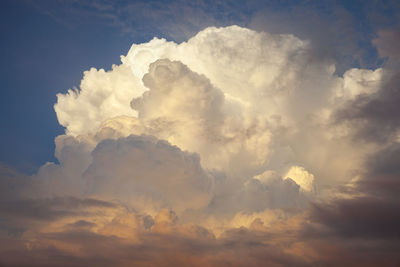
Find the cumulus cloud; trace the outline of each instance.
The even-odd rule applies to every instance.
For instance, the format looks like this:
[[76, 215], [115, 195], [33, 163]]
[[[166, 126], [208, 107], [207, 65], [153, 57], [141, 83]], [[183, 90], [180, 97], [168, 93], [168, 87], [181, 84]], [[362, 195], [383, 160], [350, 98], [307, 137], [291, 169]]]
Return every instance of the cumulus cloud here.
[[173, 208], [177, 211], [188, 209], [197, 209], [207, 206], [212, 196], [212, 181], [208, 174], [201, 168], [198, 156], [184, 152], [166, 142], [148, 137], [131, 136], [115, 140], [106, 140], [101, 142], [92, 153], [94, 159], [83, 176], [87, 186], [87, 194], [109, 199], [117, 198], [129, 204], [137, 210], [143, 209], [147, 206]]
[[[27, 265], [32, 262], [42, 265], [55, 265], [62, 259], [69, 259], [68, 265], [196, 265], [201, 266], [240, 265], [325, 265], [330, 262], [347, 263], [353, 259], [350, 254], [338, 261], [333, 258], [344, 250], [337, 245], [342, 240], [349, 247], [357, 243], [357, 238], [372, 240], [374, 249], [387, 248], [392, 241], [376, 243], [394, 233], [394, 239], [398, 238], [394, 225], [399, 221], [391, 212], [399, 206], [396, 196], [398, 169], [397, 73], [392, 65], [374, 70], [351, 69], [338, 77], [332, 60], [315, 60], [311, 43], [291, 35], [271, 34], [232, 26], [224, 28], [206, 28], [187, 41], [179, 44], [156, 38], [146, 43], [133, 45], [126, 56], [121, 56], [122, 63], [108, 71], [92, 69], [84, 73], [80, 88], [59, 94], [55, 109], [59, 121], [67, 131], [55, 139], [57, 163], [46, 163], [35, 175], [25, 176], [1, 165], [0, 252], [4, 264]], [[358, 210], [371, 210], [376, 216]], [[397, 259], [389, 250], [389, 259]], [[369, 257], [363, 257], [361, 263], [368, 262]], [[323, 241], [325, 235], [332, 244]]]
[[80, 89], [68, 90], [67, 94], [57, 94], [58, 100], [54, 107], [60, 124], [65, 127], [67, 133], [73, 135], [84, 134], [92, 132], [100, 126], [101, 122], [111, 117], [122, 115], [134, 116], [136, 114], [134, 110], [130, 109], [129, 103], [132, 98], [140, 95], [145, 90], [140, 85], [140, 80], [132, 74], [129, 68], [123, 65], [118, 66], [113, 66], [112, 70], [107, 72], [103, 69], [97, 70], [93, 68], [84, 73], [84, 77], [80, 85]]
[[379, 90], [372, 89], [377, 86], [372, 84], [366, 87], [372, 87], [369, 93], [365, 92], [359, 94], [354, 98], [347, 101], [341, 108], [336, 111], [335, 117], [338, 122], [350, 125], [351, 132], [358, 138], [369, 141], [373, 141], [379, 144], [386, 144], [398, 139], [399, 133], [399, 109], [398, 105], [400, 92], [399, 85], [400, 75], [398, 63], [400, 54], [395, 44], [400, 35], [398, 31], [381, 32], [379, 37], [373, 41], [377, 46], [378, 50], [383, 57], [389, 57], [386, 66], [383, 70], [379, 70], [380, 79], [375, 79], [374, 83], [378, 85]]
[[[317, 127], [314, 132], [322, 142], [329, 142], [322, 132], [331, 130], [323, 128], [326, 121], [323, 114], [331, 112], [330, 107], [338, 102], [331, 99], [340, 91], [351, 91], [347, 85], [359, 77], [354, 75], [347, 75], [345, 86], [342, 78], [333, 75], [334, 65], [330, 62], [313, 61], [310, 51], [312, 48], [307, 41], [303, 41], [291, 35], [275, 35], [257, 32], [235, 26], [224, 28], [207, 28], [186, 42], [179, 44], [156, 38], [147, 43], [134, 45], [126, 56], [121, 57], [123, 63], [112, 71], [103, 76], [119, 75], [119, 70], [128, 67], [132, 70], [127, 76], [140, 82], [126, 85], [119, 83], [120, 87], [95, 86], [97, 77], [86, 74], [82, 82], [81, 91], [74, 94], [59, 95], [59, 100], [55, 107], [60, 122], [65, 126], [68, 134], [76, 136], [80, 134], [102, 132], [102, 124], [124, 135], [145, 133], [167, 140], [172, 144], [193, 152], [199, 153], [204, 166], [249, 176], [262, 173], [268, 163], [275, 165], [274, 168], [284, 168], [288, 157], [296, 161], [294, 153], [304, 154], [305, 148], [299, 147], [297, 152], [293, 148], [298, 144], [306, 144], [305, 136], [300, 136], [311, 127]], [[126, 97], [136, 110], [130, 108], [127, 102], [119, 102], [118, 107], [112, 108], [114, 114], [108, 113], [109, 105], [92, 105], [93, 102], [106, 103], [111, 97], [109, 91], [118, 92], [122, 95], [138, 95], [134, 97]], [[165, 58], [182, 62], [167, 63], [163, 61], [153, 62]], [[159, 90], [159, 82], [166, 83], [165, 89]], [[204, 102], [194, 101], [193, 97], [202, 97]], [[63, 102], [68, 103], [68, 109], [61, 109]], [[89, 106], [90, 111], [82, 111], [80, 107]], [[328, 163], [323, 162], [319, 169], [323, 169]], [[281, 156], [271, 157], [272, 151]], [[299, 164], [312, 164], [311, 162], [295, 162]], [[310, 125], [310, 118], [317, 122]], [[155, 105], [161, 105], [156, 109], [151, 107]], [[93, 90], [97, 94], [90, 97]], [[139, 114], [131, 115], [137, 110]], [[375, 75], [367, 73], [363, 76]], [[91, 83], [95, 89], [90, 88]], [[93, 121], [95, 115], [98, 119]], [[149, 90], [142, 96], [145, 90]], [[134, 118], [138, 118], [139, 124]], [[273, 139], [279, 136], [279, 140]]]
[[289, 170], [285, 176], [288, 178], [292, 179], [294, 181], [299, 185], [301, 189], [307, 191], [307, 192], [311, 192], [315, 191], [314, 180], [314, 175], [310, 173], [302, 167], [300, 166], [292, 166]]

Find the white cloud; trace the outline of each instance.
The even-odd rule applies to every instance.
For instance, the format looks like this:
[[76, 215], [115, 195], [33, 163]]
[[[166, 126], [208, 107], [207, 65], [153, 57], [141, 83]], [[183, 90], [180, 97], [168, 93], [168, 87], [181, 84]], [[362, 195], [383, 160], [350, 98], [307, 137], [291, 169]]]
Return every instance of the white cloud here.
[[341, 98], [345, 100], [353, 99], [357, 96], [361, 94], [371, 94], [376, 92], [380, 88], [382, 79], [383, 69], [379, 68], [375, 70], [357, 69], [353, 68], [345, 72], [343, 76], [343, 86], [338, 88], [335, 97]]
[[[346, 101], [361, 93], [372, 93], [378, 90], [382, 69], [372, 70], [350, 69], [342, 78], [335, 75], [333, 61], [316, 59], [310, 43], [290, 35], [278, 35], [257, 32], [236, 26], [223, 28], [206, 28], [187, 41], [179, 44], [156, 38], [146, 43], [133, 45], [126, 56], [121, 56], [122, 64], [109, 71], [92, 69], [84, 74], [80, 90], [58, 95], [58, 101], [55, 108], [60, 123], [66, 127], [66, 135], [57, 139], [56, 155], [61, 164], [45, 166], [39, 176], [54, 177], [58, 173], [67, 180], [75, 181], [73, 177], [82, 177], [93, 160], [91, 151], [103, 140], [111, 138], [117, 141], [132, 135], [150, 135], [176, 146], [182, 150], [199, 154], [201, 167], [205, 170], [222, 173], [226, 177], [229, 190], [240, 191], [253, 176], [273, 172], [279, 177], [284, 177], [291, 166], [303, 166], [308, 169], [300, 172], [291, 169], [291, 179], [305, 191], [310, 191], [316, 181], [323, 185], [336, 185], [353, 178], [353, 174], [360, 166], [360, 155], [367, 153], [369, 148], [353, 148], [344, 125], [330, 125], [330, 115]], [[76, 181], [65, 188], [74, 189]], [[263, 209], [269, 205], [261, 205], [258, 209]]]
[[103, 121], [115, 116], [122, 115], [135, 116], [136, 112], [130, 108], [129, 104], [131, 99], [141, 95], [145, 89], [141, 84], [140, 80], [131, 73], [130, 69], [124, 65], [113, 66], [112, 70], [106, 72], [102, 69], [98, 70], [94, 68], [84, 72], [84, 76], [81, 82], [80, 89], [68, 90], [67, 94], [57, 94], [58, 100], [54, 107], [60, 124], [66, 128], [66, 133], [75, 136], [82, 134], [94, 133]]
[[288, 171], [285, 176], [286, 179], [291, 179], [297, 183], [301, 188], [303, 190], [307, 192], [315, 192], [314, 175], [310, 173], [304, 168], [300, 166], [292, 166]]

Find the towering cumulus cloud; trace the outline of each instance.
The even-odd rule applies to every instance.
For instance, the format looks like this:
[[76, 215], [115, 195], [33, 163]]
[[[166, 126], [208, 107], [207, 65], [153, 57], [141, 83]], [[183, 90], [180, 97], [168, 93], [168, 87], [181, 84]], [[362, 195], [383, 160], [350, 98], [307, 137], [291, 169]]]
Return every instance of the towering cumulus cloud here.
[[392, 212], [400, 207], [395, 192], [399, 185], [398, 155], [399, 127], [397, 102], [399, 73], [395, 62], [398, 58], [383, 34], [376, 41], [383, 55], [394, 58], [382, 69], [350, 69], [341, 76], [335, 75], [335, 62], [325, 57], [318, 59], [311, 43], [291, 35], [276, 35], [233, 26], [224, 28], [206, 28], [187, 41], [179, 44], [156, 38], [146, 43], [133, 45], [126, 56], [121, 56], [122, 63], [108, 71], [93, 69], [85, 72], [79, 88], [57, 95], [58, 100], [54, 107], [60, 124], [65, 127], [65, 134], [57, 137], [55, 154], [59, 163], [46, 163], [34, 176], [24, 176], [6, 167], [1, 167], [0, 244], [0, 264], [16, 265], [138, 266], [232, 266], [353, 265], [398, 264], [400, 259], [396, 254], [399, 249], [399, 217]]

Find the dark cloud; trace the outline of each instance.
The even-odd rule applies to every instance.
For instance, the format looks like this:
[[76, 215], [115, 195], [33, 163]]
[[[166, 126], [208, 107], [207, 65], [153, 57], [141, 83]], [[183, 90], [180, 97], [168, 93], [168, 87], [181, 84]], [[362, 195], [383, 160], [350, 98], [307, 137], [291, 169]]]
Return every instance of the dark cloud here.
[[400, 212], [400, 201], [398, 194], [400, 187], [400, 149], [399, 144], [390, 144], [369, 156], [365, 162], [363, 171], [358, 181], [347, 191], [348, 197], [344, 198], [337, 198], [328, 202], [314, 204], [310, 212], [310, 219], [303, 229], [303, 238], [309, 241], [311, 246], [321, 253], [325, 253], [328, 257], [317, 264], [332, 266], [338, 265], [353, 266], [356, 261], [356, 266], [399, 266], [400, 260], [398, 253], [400, 246]]
[[391, 141], [397, 137], [398, 132], [400, 125], [400, 72], [392, 74], [387, 72], [384, 76], [381, 89], [377, 93], [369, 95], [362, 94], [346, 103], [342, 109], [338, 110], [334, 116], [337, 123], [346, 123], [353, 129], [356, 138], [367, 141], [371, 141], [379, 143]]
[[400, 49], [397, 47], [400, 40], [400, 30], [393, 30], [389, 31], [380, 32], [379, 37], [373, 41], [378, 49], [380, 56], [387, 58], [382, 78], [380, 82], [380, 90], [373, 94], [360, 94], [354, 100], [350, 100], [340, 109], [334, 115], [336, 123], [347, 123], [353, 129], [356, 138], [366, 141], [371, 141], [380, 144], [393, 141], [397, 138], [400, 125], [400, 73], [399, 69], [400, 65]]
[[400, 145], [397, 143], [389, 145], [385, 148], [380, 150], [376, 153], [368, 158], [366, 165], [366, 170], [364, 176], [358, 183], [360, 190], [374, 196], [381, 197], [388, 199], [400, 201], [398, 193], [400, 189]]
[[[133, 233], [137, 236], [132, 239], [119, 236], [113, 233], [92, 230], [98, 226], [96, 216], [109, 219], [106, 214], [108, 210], [115, 211], [122, 207], [124, 213], [129, 211], [117, 204], [89, 198], [83, 199], [72, 197], [28, 198], [16, 195], [13, 197], [2, 195], [0, 205], [0, 266], [154, 266], [258, 266], [268, 264], [268, 266], [307, 266], [307, 262], [302, 258], [285, 251], [285, 246], [290, 246], [290, 242], [283, 246], [279, 240], [282, 236], [268, 231], [260, 224], [261, 230], [240, 228], [227, 231], [218, 239], [207, 229], [199, 226], [178, 224], [176, 216], [172, 211], [165, 213], [172, 218], [158, 215], [154, 217], [136, 215], [128, 220], [118, 220], [118, 215], [108, 223], [112, 224], [116, 222], [131, 223], [138, 219], [138, 225], [131, 228], [124, 228], [123, 224], [116, 223], [115, 229], [122, 229], [123, 235]], [[2, 179], [25, 179], [10, 168], [4, 167]], [[96, 154], [111, 144], [117, 144], [118, 141], [109, 140], [97, 149]], [[145, 137], [129, 137], [125, 141], [139, 140], [148, 141]], [[167, 143], [161, 143], [157, 146], [172, 149]], [[145, 143], [135, 143], [135, 147], [142, 147]], [[19, 187], [15, 186], [16, 191], [20, 191]]]
[[400, 59], [400, 49], [398, 45], [400, 41], [400, 29], [392, 29], [390, 30], [382, 30], [378, 32], [378, 36], [377, 38], [373, 40], [373, 42], [376, 46], [381, 57], [389, 57], [390, 62], [399, 61]]
[[[398, 44], [400, 40], [400, 30], [391, 30], [379, 31], [378, 36], [373, 42], [377, 47], [380, 56], [386, 59], [380, 84], [380, 90], [372, 94], [361, 94], [350, 100], [334, 113], [334, 119], [336, 123], [344, 123], [349, 127], [355, 145], [368, 145], [373, 144], [377, 149], [366, 156], [363, 168], [359, 173], [359, 179], [345, 192], [349, 197], [334, 199], [328, 202], [319, 203], [314, 205], [310, 212], [310, 223], [303, 230], [304, 238], [311, 240], [311, 245], [321, 253], [329, 251], [327, 258], [321, 260], [320, 265], [349, 265], [372, 266], [399, 266], [400, 234], [399, 228], [400, 222], [400, 201], [398, 193], [400, 189], [400, 147], [398, 142], [400, 126], [400, 50]], [[386, 1], [380, 8], [392, 6], [394, 2]], [[336, 254], [341, 256], [331, 258]]]
[[339, 1], [327, 1], [323, 2], [313, 1], [294, 1], [287, 3], [291, 8], [272, 8], [268, 5], [256, 12], [251, 21], [250, 27], [255, 29], [273, 33], [293, 34], [304, 40], [310, 40], [313, 48], [310, 59], [315, 61], [326, 60], [336, 65], [336, 73], [342, 74], [350, 68], [358, 66], [367, 67], [377, 66], [377, 53], [370, 41], [370, 35], [373, 30], [366, 17], [363, 9], [368, 3], [359, 3], [358, 13], [353, 11], [350, 4]]
[[31, 178], [27, 175], [25, 175], [15, 170], [9, 166], [0, 163], [0, 199], [4, 201], [6, 199], [15, 198], [23, 195], [23, 189], [27, 187], [31, 184]]
[[400, 203], [395, 201], [370, 197], [361, 197], [353, 199], [342, 199], [330, 204], [323, 204], [315, 205], [312, 211], [313, 221], [317, 222], [329, 227], [333, 232], [334, 235], [338, 235], [343, 238], [384, 239], [400, 239], [400, 230], [398, 226], [400, 223], [400, 214], [393, 211], [400, 210]]
[[85, 208], [91, 208], [95, 207], [100, 208], [112, 208], [116, 206], [111, 203], [94, 199], [80, 199], [72, 197], [53, 197], [55, 198], [35, 199], [24, 199], [9, 201], [2, 201], [0, 204], [0, 213], [5, 217], [11, 216], [12, 217], [19, 217], [22, 219], [45, 220], [52, 220], [64, 216], [69, 216], [79, 212], [80, 209]]
[[[0, 255], [3, 263], [7, 266], [94, 266], [122, 266], [127, 265], [144, 266], [258, 266], [267, 264], [269, 266], [307, 266], [306, 262], [300, 257], [290, 255], [284, 251], [284, 247], [277, 246], [272, 242], [268, 242], [269, 235], [261, 232], [255, 232], [245, 229], [237, 229], [226, 233], [224, 237], [217, 240], [212, 238], [189, 238], [178, 233], [166, 234], [144, 233], [140, 244], [128, 243], [124, 240], [116, 237], [105, 236], [85, 231], [68, 231], [56, 233], [48, 233], [37, 236], [37, 246], [30, 249], [24, 248], [21, 241], [14, 241], [9, 248], [0, 248]], [[62, 249], [62, 247], [73, 248], [70, 252]], [[57, 244], [63, 246], [53, 246], [52, 243]], [[76, 252], [74, 248], [81, 248]]]
[[[104, 210], [116, 208], [115, 204], [94, 199], [80, 199], [72, 197], [52, 197], [54, 198], [32, 199], [26, 199], [0, 200], [0, 232], [5, 231], [8, 235], [19, 236], [29, 229], [34, 229], [44, 223], [51, 223], [63, 218], [75, 216], [80, 216], [87, 217], [95, 212], [95, 208]], [[83, 220], [72, 226], [79, 227], [85, 226]]]
[[313, 262], [314, 266], [366, 266], [370, 267], [383, 266], [399, 266], [400, 260], [398, 253], [400, 247], [397, 240], [393, 242], [389, 241], [374, 241], [372, 242], [361, 239], [356, 239], [330, 238], [325, 237], [318, 240], [315, 240], [308, 242], [309, 247], [313, 248], [319, 257]]
[[49, 223], [65, 217], [76, 216], [86, 216], [92, 213], [90, 210], [97, 209], [107, 210], [116, 208], [117, 204], [91, 198], [79, 198], [68, 196], [38, 197], [32, 198], [29, 193], [36, 190], [36, 185], [33, 178], [19, 173], [8, 166], [4, 165], [0, 167], [0, 232], [4, 231], [9, 234], [18, 236], [22, 234], [26, 229], [33, 228], [43, 223]]

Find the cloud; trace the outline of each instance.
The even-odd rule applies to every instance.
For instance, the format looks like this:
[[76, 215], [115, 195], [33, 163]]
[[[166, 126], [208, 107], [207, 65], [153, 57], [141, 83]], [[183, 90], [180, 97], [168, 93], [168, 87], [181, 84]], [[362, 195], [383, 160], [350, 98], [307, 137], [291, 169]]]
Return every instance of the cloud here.
[[366, 165], [368, 166], [366, 169], [362, 180], [359, 180], [359, 185], [362, 189], [370, 194], [379, 196], [383, 196], [389, 199], [391, 198], [396, 199], [396, 192], [400, 185], [400, 171], [398, 168], [400, 161], [399, 162], [400, 148], [398, 142], [377, 151], [375, 154], [370, 156], [367, 160]]
[[116, 196], [121, 201], [128, 203], [138, 211], [148, 206], [152, 208], [157, 206], [173, 208], [180, 212], [186, 209], [198, 209], [208, 205], [212, 195], [212, 180], [200, 165], [198, 156], [184, 152], [164, 141], [160, 141], [154, 138], [142, 136], [131, 136], [115, 140], [107, 140], [100, 142], [92, 153], [93, 160], [83, 177], [87, 185], [87, 194], [113, 200]]
[[93, 68], [85, 72], [80, 87], [81, 91], [73, 90], [68, 90], [67, 94], [57, 94], [58, 100], [54, 107], [60, 124], [67, 128], [67, 133], [74, 135], [89, 133], [99, 127], [101, 122], [108, 118], [117, 116], [122, 114], [132, 116], [136, 114], [134, 110], [130, 109], [129, 102], [132, 98], [140, 95], [145, 90], [140, 85], [140, 81], [134, 76], [126, 66], [123, 65], [119, 66], [113, 66], [112, 70], [107, 72], [102, 69], [98, 70]]
[[[55, 106], [56, 112], [61, 124], [66, 126], [68, 134], [75, 136], [102, 131], [101, 124], [111, 129], [113, 124], [118, 124], [118, 128], [114, 132], [124, 129], [124, 135], [145, 133], [167, 140], [172, 144], [193, 152], [199, 153], [204, 167], [217, 169], [246, 176], [261, 174], [271, 158], [271, 151], [278, 153], [284, 148], [290, 150], [290, 140], [298, 140], [301, 127], [310, 128], [303, 123], [311, 116], [319, 117], [324, 108], [330, 105], [332, 92], [336, 92], [342, 83], [342, 79], [333, 75], [334, 67], [330, 62], [311, 61], [309, 43], [290, 35], [275, 35], [257, 32], [235, 26], [223, 28], [207, 28], [186, 42], [179, 44], [156, 38], [147, 43], [133, 45], [127, 55], [122, 57], [122, 64], [106, 74], [120, 85], [118, 88], [111, 85], [96, 87], [98, 76], [86, 74], [82, 82], [81, 90], [73, 94], [59, 95], [59, 101]], [[127, 78], [134, 78], [139, 81], [144, 77], [143, 82], [126, 86], [118, 82], [122, 74], [119, 70], [128, 67], [132, 70]], [[137, 94], [138, 97], [125, 98], [115, 106], [107, 102], [110, 97], [110, 91], [125, 96]], [[132, 115], [135, 111], [128, 106], [126, 99], [133, 100], [133, 106], [140, 114]], [[193, 98], [202, 96], [205, 101], [202, 108]], [[182, 62], [168, 63], [155, 60], [164, 58]], [[160, 81], [167, 83], [164, 90], [158, 89]], [[160, 105], [164, 110], [152, 109], [153, 105]], [[166, 75], [161, 73], [161, 69], [169, 70]], [[286, 135], [275, 141], [274, 136]], [[144, 76], [149, 70], [149, 64], [153, 64], [148, 75]], [[182, 105], [180, 101], [188, 101], [187, 105]], [[167, 68], [155, 67], [161, 64]], [[144, 90], [149, 91], [140, 97]], [[85, 112], [82, 107], [89, 108]], [[322, 131], [317, 129], [319, 136]], [[124, 123], [131, 125], [126, 127]]]
[[331, 228], [334, 232], [333, 234], [349, 239], [354, 238], [373, 239], [382, 239], [387, 240], [400, 238], [400, 233], [397, 226], [400, 221], [400, 217], [392, 211], [399, 209], [399, 203], [382, 199], [370, 197], [361, 197], [356, 199], [344, 200], [340, 200], [336, 201], [331, 205], [316, 206], [313, 212], [315, 222], [319, 222]]
[[[58, 94], [59, 102], [54, 106], [61, 124], [67, 127], [67, 132], [73, 135], [96, 131], [103, 118], [101, 114], [109, 116], [131, 115], [133, 111], [126, 112], [127, 107], [124, 101], [131, 100], [134, 94], [140, 96], [145, 88], [140, 84], [118, 82], [125, 76], [123, 80], [136, 79], [140, 81], [148, 71], [149, 65], [158, 59], [167, 58], [180, 61], [193, 71], [206, 76], [215, 87], [219, 89], [230, 98], [244, 104], [249, 100], [256, 110], [262, 108], [267, 114], [272, 115], [277, 108], [278, 103], [282, 105], [280, 112], [284, 112], [287, 104], [297, 104], [293, 102], [285, 103], [285, 96], [290, 96], [289, 92], [293, 92], [296, 98], [309, 90], [314, 94], [327, 94], [329, 90], [315, 91], [319, 84], [313, 85], [309, 84], [320, 72], [331, 84], [333, 65], [329, 64], [321, 66], [318, 62], [314, 65], [304, 68], [308, 63], [307, 52], [309, 44], [291, 35], [273, 35], [266, 33], [260, 33], [235, 26], [223, 28], [207, 28], [186, 42], [179, 44], [156, 38], [147, 43], [141, 44], [134, 44], [126, 56], [121, 57], [123, 64], [108, 72], [92, 70], [86, 73], [81, 85], [81, 91], [75, 94], [71, 92], [65, 95]], [[102, 82], [100, 87], [96, 85], [101, 77], [110, 77], [119, 87]], [[113, 100], [116, 94], [121, 95], [121, 101], [108, 103], [108, 99]], [[127, 69], [123, 66], [131, 67], [131, 72], [123, 76]], [[80, 124], [81, 128], [72, 128], [71, 123]], [[96, 124], [85, 122], [94, 119]], [[84, 112], [83, 108], [87, 108], [91, 112]], [[107, 109], [111, 109], [114, 113], [109, 113]], [[63, 109], [63, 103], [68, 106]], [[324, 78], [322, 84], [326, 82]]]
[[[320, 253], [329, 249], [336, 248], [337, 252], [344, 255], [340, 260], [330, 257], [323, 261], [328, 262], [336, 262], [343, 265], [351, 264], [356, 257], [360, 264], [373, 266], [380, 265], [398, 265], [400, 260], [395, 251], [399, 249], [399, 232], [397, 228], [399, 217], [395, 211], [399, 209], [399, 199], [397, 195], [400, 180], [399, 171], [399, 126], [397, 105], [399, 92], [398, 85], [399, 71], [398, 67], [399, 59], [395, 43], [398, 38], [398, 30], [380, 32], [378, 38], [373, 41], [377, 45], [380, 55], [387, 58], [384, 68], [369, 74], [369, 79], [359, 79], [364, 85], [365, 90], [344, 102], [333, 114], [336, 124], [346, 125], [348, 132], [348, 136], [352, 138], [354, 144], [370, 147], [369, 152], [364, 157], [362, 168], [358, 171], [358, 175], [349, 185], [344, 187], [343, 195], [318, 203], [311, 210], [311, 226], [305, 230], [305, 235], [311, 237], [316, 246], [320, 246]], [[352, 247], [351, 253], [344, 252]], [[321, 236], [325, 236], [325, 242], [321, 240]], [[340, 242], [342, 249], [338, 249]]]
[[399, 232], [396, 225], [400, 219], [395, 210], [397, 210], [400, 203], [397, 196], [397, 192], [400, 186], [399, 155], [399, 144], [393, 144], [377, 151], [366, 159], [364, 169], [345, 198], [335, 198], [326, 203], [324, 202], [316, 205], [312, 213], [316, 220], [324, 224], [341, 235], [345, 238], [358, 237], [366, 239], [399, 239]]
[[249, 20], [248, 16], [253, 12], [254, 5], [258, 1], [251, 1], [254, 3], [239, 3], [235, 1], [212, 2], [208, 1], [198, 1], [194, 3], [179, 0], [175, 1], [162, 1], [138, 2], [121, 1], [117, 2], [105, 0], [92, 0], [83, 2], [74, 0], [66, 1], [61, 0], [51, 1], [46, 0], [42, 1], [28, 1], [32, 6], [55, 21], [71, 29], [74, 29], [85, 23], [91, 24], [95, 21], [104, 27], [119, 31], [119, 33], [137, 38], [147, 39], [161, 32], [167, 37], [182, 41], [190, 37], [203, 28], [214, 25], [219, 26], [235, 24], [244, 24]]
[[[116, 265], [149, 265], [166, 266], [186, 264], [196, 266], [224, 264], [228, 265], [239, 266], [246, 262], [253, 267], [266, 262], [272, 265], [293, 264], [303, 265], [303, 259], [288, 252], [280, 245], [276, 246], [276, 241], [263, 225], [257, 230], [249, 230], [245, 228], [231, 229], [218, 239], [207, 229], [192, 223], [182, 223], [173, 211], [168, 209], [163, 209], [153, 216], [141, 214], [122, 207], [117, 203], [110, 204], [96, 200], [72, 199], [58, 200], [49, 205], [58, 205], [59, 210], [72, 211], [56, 217], [50, 216], [45, 220], [40, 220], [38, 224], [34, 224], [25, 217], [30, 227], [28, 231], [22, 232], [19, 238], [11, 236], [2, 236], [0, 244], [0, 253], [3, 264], [8, 265], [16, 264], [21, 266], [36, 265], [42, 265], [79, 266], [96, 264], [101, 266]], [[25, 212], [17, 209], [13, 215]], [[152, 220], [151, 225], [146, 224], [146, 220]]]
[[[292, 35], [257, 32], [236, 26], [222, 28], [206, 28], [187, 41], [179, 44], [156, 38], [144, 44], [133, 44], [127, 55], [109, 71], [92, 69], [84, 73], [80, 88], [59, 94], [55, 108], [60, 123], [67, 131], [55, 139], [57, 163], [45, 163], [35, 175], [26, 176], [1, 165], [0, 195], [0, 256], [5, 265], [28, 265], [33, 262], [39, 265], [116, 265], [199, 265], [260, 266], [348, 264], [358, 258], [362, 264], [398, 259], [392, 250], [397, 247], [398, 232], [396, 228], [399, 218], [392, 212], [397, 209], [398, 166], [397, 75], [392, 63], [376, 70], [350, 69], [338, 77], [332, 60], [315, 60], [314, 46]], [[359, 246], [361, 240], [368, 241], [371, 247]], [[364, 256], [369, 247], [377, 253]], [[354, 254], [348, 251], [356, 246]]]
[[389, 30], [382, 30], [378, 32], [378, 37], [373, 40], [373, 42], [377, 48], [380, 56], [386, 58], [390, 61], [386, 64], [391, 68], [395, 67], [399, 67], [398, 63], [400, 55], [400, 51], [396, 43], [398, 43], [400, 36], [400, 30], [398, 29], [391, 29]]
[[[337, 110], [335, 115], [336, 119], [340, 124], [342, 122], [354, 125], [349, 127], [356, 137], [363, 140], [372, 141], [379, 143], [384, 143], [391, 142], [398, 139], [400, 122], [398, 118], [400, 110], [397, 104], [400, 98], [400, 88], [399, 90], [400, 73], [398, 68], [399, 56], [399, 52], [394, 45], [399, 37], [398, 31], [382, 32], [379, 38], [375, 39], [374, 42], [377, 46], [381, 56], [389, 58], [385, 68], [379, 71], [381, 77], [374, 82], [378, 85], [371, 84], [365, 86], [375, 88], [366, 93], [361, 93], [354, 98], [345, 103], [343, 107]], [[375, 90], [377, 85], [379, 90]]]
[[304, 190], [308, 192], [312, 192], [315, 191], [314, 179], [314, 175], [310, 173], [302, 167], [300, 166], [292, 166], [289, 170], [287, 174], [285, 175], [286, 177], [291, 179], [295, 182], [300, 186], [302, 190]]

